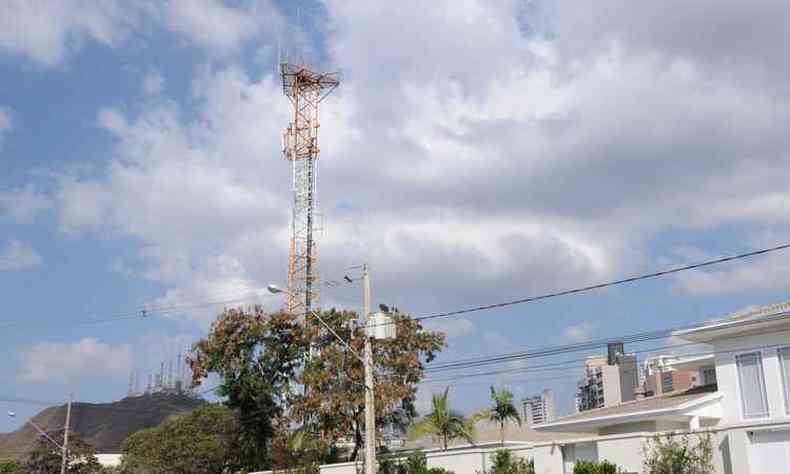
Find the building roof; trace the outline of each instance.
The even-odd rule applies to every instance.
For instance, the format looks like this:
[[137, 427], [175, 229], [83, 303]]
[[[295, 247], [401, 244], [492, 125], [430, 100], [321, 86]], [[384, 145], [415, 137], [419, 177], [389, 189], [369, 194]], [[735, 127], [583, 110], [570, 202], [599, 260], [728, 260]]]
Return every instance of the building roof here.
[[790, 300], [757, 308], [743, 310], [731, 314], [723, 318], [712, 320], [700, 326], [675, 332], [674, 336], [691, 341], [707, 343], [717, 339], [765, 333], [780, 330], [790, 329]]
[[550, 423], [536, 426], [536, 430], [547, 431], [583, 431], [587, 429], [653, 419], [664, 416], [682, 415], [682, 411], [696, 407], [707, 402], [720, 399], [721, 395], [714, 384], [694, 388], [680, 392], [673, 392], [666, 394], [628, 402], [614, 406], [588, 410], [572, 415], [560, 418]]

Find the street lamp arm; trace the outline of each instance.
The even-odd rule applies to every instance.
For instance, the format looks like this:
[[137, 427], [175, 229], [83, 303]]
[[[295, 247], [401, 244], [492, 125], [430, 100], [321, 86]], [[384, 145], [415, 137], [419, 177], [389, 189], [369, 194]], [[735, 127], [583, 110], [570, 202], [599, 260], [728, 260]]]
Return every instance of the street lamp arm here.
[[41, 428], [34, 422], [30, 419], [28, 422], [38, 433], [57, 447], [61, 450], [63, 450], [64, 449], [62, 445], [57, 442], [51, 437], [50, 437], [48, 433]]

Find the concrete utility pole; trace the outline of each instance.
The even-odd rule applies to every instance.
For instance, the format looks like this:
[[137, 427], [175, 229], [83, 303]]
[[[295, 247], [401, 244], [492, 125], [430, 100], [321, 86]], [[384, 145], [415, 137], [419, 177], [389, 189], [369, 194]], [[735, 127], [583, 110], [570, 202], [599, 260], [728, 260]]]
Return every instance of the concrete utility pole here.
[[365, 444], [366, 452], [365, 458], [366, 474], [375, 474], [376, 468], [376, 438], [375, 415], [374, 383], [372, 349], [371, 339], [372, 337], [370, 325], [372, 319], [371, 304], [371, 296], [370, 273], [366, 263], [363, 267], [364, 304], [363, 306], [365, 325], [365, 340], [364, 361], [365, 383], [366, 396], [365, 397], [365, 426], [366, 440]]
[[68, 453], [69, 429], [70, 423], [70, 419], [72, 400], [73, 395], [70, 395], [67, 405], [64, 433], [64, 440], [62, 448], [62, 453], [61, 474], [65, 474], [66, 472]]

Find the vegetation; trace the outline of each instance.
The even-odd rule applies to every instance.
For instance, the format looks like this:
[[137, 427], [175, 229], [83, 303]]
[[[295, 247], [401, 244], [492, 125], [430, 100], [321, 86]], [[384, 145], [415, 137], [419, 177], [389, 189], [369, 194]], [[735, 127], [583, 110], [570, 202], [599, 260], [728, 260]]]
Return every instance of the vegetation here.
[[492, 458], [493, 467], [484, 474], [535, 474], [534, 460], [515, 456], [510, 450], [502, 449], [495, 452]]
[[303, 430], [298, 430], [291, 433], [285, 432], [280, 434], [275, 438], [272, 448], [272, 464], [277, 467], [274, 471], [281, 472], [307, 474], [320, 473], [320, 464], [325, 461], [329, 462], [331, 457], [330, 450], [326, 443], [322, 442]]
[[[49, 440], [40, 436], [26, 458], [20, 463], [19, 472], [32, 472], [44, 474], [60, 474], [62, 458], [62, 451]], [[69, 449], [67, 459], [67, 474], [95, 474], [102, 470], [95, 456], [95, 449], [83, 440], [77, 433], [70, 431], [69, 436]], [[63, 442], [63, 431], [48, 432], [49, 437], [61, 446]]]
[[643, 446], [644, 454], [644, 471], [648, 474], [714, 474], [713, 459], [713, 448], [710, 436], [706, 434], [692, 437], [687, 435], [681, 436], [669, 435], [665, 436], [657, 435]]
[[434, 394], [432, 398], [432, 412], [410, 426], [408, 431], [409, 439], [414, 440], [429, 435], [441, 441], [442, 449], [447, 450], [448, 442], [454, 439], [462, 438], [470, 443], [474, 443], [475, 435], [475, 424], [477, 417], [466, 419], [460, 414], [450, 408], [448, 397], [449, 386], [440, 394]]
[[598, 462], [579, 460], [574, 465], [573, 474], [622, 474], [626, 472], [622, 469], [615, 464], [605, 460]]
[[498, 391], [492, 385], [490, 388], [490, 396], [494, 406], [487, 413], [489, 419], [500, 425], [500, 441], [504, 445], [506, 423], [511, 420], [517, 422], [521, 427], [522, 421], [517, 409], [513, 403], [513, 394], [505, 388]]
[[18, 472], [18, 465], [16, 461], [12, 460], [2, 459], [4, 460], [0, 460], [0, 474], [14, 474]]
[[404, 459], [394, 459], [390, 458], [381, 460], [379, 464], [378, 474], [454, 474], [453, 472], [442, 468], [428, 468], [427, 463], [427, 459], [424, 453], [420, 451], [416, 451]]
[[187, 414], [174, 416], [157, 427], [139, 431], [130, 436], [122, 445], [122, 472], [129, 474], [205, 474], [225, 472], [233, 472], [240, 466], [239, 422], [235, 413], [229, 409], [218, 405], [205, 405]]
[[[308, 318], [307, 324], [301, 324], [296, 316], [282, 312], [267, 314], [260, 307], [251, 310], [233, 309], [224, 311], [213, 324], [207, 337], [195, 344], [190, 361], [193, 374], [193, 384], [198, 385], [211, 373], [218, 375], [221, 381], [216, 393], [227, 398], [226, 406], [239, 411], [241, 467], [250, 470], [287, 468], [289, 460], [302, 458], [296, 455], [286, 455], [282, 450], [289, 447], [287, 431], [295, 426], [315, 435], [323, 443], [311, 452], [323, 461], [337, 455], [338, 440], [353, 439], [353, 447], [347, 458], [354, 461], [363, 443], [364, 409], [364, 372], [362, 364], [352, 352], [315, 321]], [[390, 422], [406, 426], [416, 415], [413, 404], [416, 397], [417, 385], [424, 375], [424, 363], [431, 361], [444, 345], [444, 334], [425, 331], [418, 321], [397, 313], [392, 315], [399, 336], [394, 340], [373, 340], [373, 356], [376, 373], [387, 374], [376, 381], [376, 417], [378, 427]], [[358, 354], [364, 350], [364, 331], [355, 324], [358, 318], [354, 312], [329, 310], [321, 313], [321, 318]], [[322, 357], [308, 357], [312, 349], [320, 351]], [[271, 451], [276, 446], [279, 451], [275, 456]]]

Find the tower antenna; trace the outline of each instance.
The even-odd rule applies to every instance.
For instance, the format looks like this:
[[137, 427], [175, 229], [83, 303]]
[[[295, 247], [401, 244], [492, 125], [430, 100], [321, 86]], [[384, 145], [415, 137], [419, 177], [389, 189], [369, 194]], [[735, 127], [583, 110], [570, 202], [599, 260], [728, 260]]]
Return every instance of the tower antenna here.
[[317, 222], [317, 162], [320, 150], [318, 144], [319, 118], [319, 104], [340, 84], [337, 73], [319, 73], [298, 65], [282, 62], [280, 68], [284, 93], [293, 106], [293, 119], [284, 133], [283, 140], [283, 152], [285, 159], [291, 163], [293, 176], [293, 199], [288, 283], [287, 310], [293, 314], [305, 316], [313, 307], [318, 305], [320, 284], [316, 266], [318, 257], [316, 240]]

